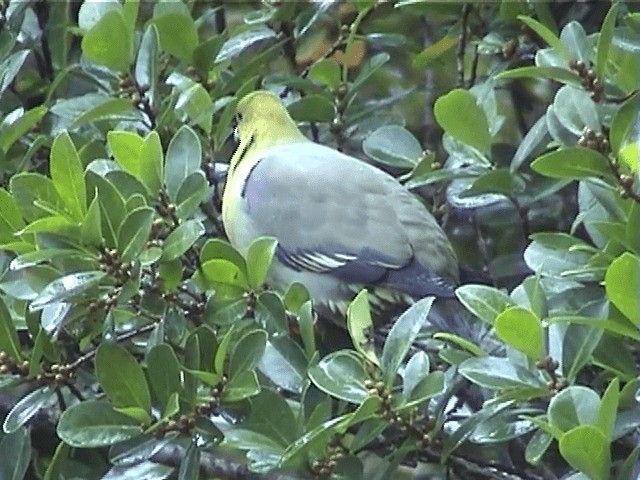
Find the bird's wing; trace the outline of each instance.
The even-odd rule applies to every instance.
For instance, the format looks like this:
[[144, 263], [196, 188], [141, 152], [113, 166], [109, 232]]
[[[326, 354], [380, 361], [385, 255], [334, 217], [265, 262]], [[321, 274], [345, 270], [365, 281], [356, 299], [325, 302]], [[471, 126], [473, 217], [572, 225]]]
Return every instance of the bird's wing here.
[[425, 247], [413, 245], [419, 241], [429, 242], [430, 232], [423, 229], [435, 226], [439, 238], [430, 248], [437, 258], [441, 242], [450, 249], [445, 237], [433, 218], [415, 198], [390, 176], [367, 164], [323, 146], [308, 142], [268, 148], [249, 172], [242, 189], [242, 203], [253, 233], [277, 237], [278, 241], [277, 257], [282, 263], [295, 270], [329, 274], [347, 282], [391, 287], [413, 296], [435, 295], [453, 296], [453, 276], [447, 273], [458, 267], [440, 268], [452, 259], [444, 251], [445, 258], [421, 259], [415, 253]]

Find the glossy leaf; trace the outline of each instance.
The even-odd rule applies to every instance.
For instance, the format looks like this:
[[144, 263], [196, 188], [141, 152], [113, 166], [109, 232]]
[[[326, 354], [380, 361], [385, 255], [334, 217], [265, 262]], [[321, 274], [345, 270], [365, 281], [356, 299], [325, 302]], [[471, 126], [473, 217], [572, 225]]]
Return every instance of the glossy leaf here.
[[302, 122], [329, 122], [335, 117], [335, 109], [333, 103], [325, 96], [316, 94], [312, 94], [304, 97], [289, 105], [287, 109], [294, 120]]
[[434, 297], [426, 297], [413, 305], [399, 317], [391, 329], [388, 335], [383, 348], [381, 359], [381, 366], [384, 380], [387, 386], [391, 387], [400, 366], [415, 339], [424, 325], [432, 305], [434, 301]]
[[381, 365], [374, 348], [371, 336], [373, 335], [373, 324], [369, 304], [367, 290], [361, 290], [349, 305], [347, 312], [347, 326], [351, 339], [356, 351], [362, 355], [375, 365]]
[[277, 247], [277, 240], [272, 237], [262, 237], [253, 241], [249, 247], [246, 255], [247, 275], [247, 279], [251, 288], [258, 289], [265, 283], [270, 266]]
[[546, 386], [538, 376], [520, 366], [512, 364], [507, 358], [489, 357], [474, 357], [463, 362], [459, 367], [460, 374], [474, 383], [489, 389], [496, 390], [514, 388], [526, 388], [533, 387], [541, 390], [541, 394], [545, 391]]
[[344, 350], [329, 354], [316, 365], [310, 368], [308, 374], [313, 383], [320, 389], [333, 397], [353, 403], [361, 403], [368, 395], [367, 391], [364, 386], [364, 382], [367, 377], [363, 364], [362, 359], [350, 352]]
[[614, 33], [616, 23], [619, 4], [617, 3], [613, 3], [603, 21], [598, 37], [596, 53], [596, 71], [597, 77], [601, 82], [604, 81], [607, 63], [609, 59], [609, 52]]
[[331, 88], [338, 86], [341, 80], [341, 75], [339, 65], [332, 59], [322, 59], [312, 65], [309, 71], [309, 77], [316, 82]]
[[39, 310], [46, 305], [55, 302], [59, 302], [76, 297], [96, 287], [99, 283], [106, 275], [103, 271], [89, 271], [87, 272], [73, 273], [59, 278], [48, 284], [29, 305], [31, 311]]
[[365, 138], [362, 146], [364, 153], [381, 164], [387, 165], [392, 167], [409, 169], [415, 167], [422, 155], [422, 147], [416, 138], [407, 130], [403, 127], [395, 125], [388, 125], [379, 128]]
[[597, 393], [591, 389], [583, 386], [571, 386], [554, 396], [549, 404], [548, 413], [549, 422], [555, 427], [566, 433], [573, 428], [582, 425], [593, 425], [596, 423], [600, 404], [600, 399]]
[[[478, 99], [469, 91], [462, 89], [455, 89], [440, 97], [434, 104], [434, 115], [441, 127], [454, 138], [477, 149], [482, 153], [487, 153], [491, 145], [492, 139], [486, 114], [478, 103]], [[464, 111], [464, 115], [459, 114]], [[473, 128], [468, 127], [473, 124]]]
[[543, 175], [554, 178], [561, 178], [580, 179], [594, 177], [611, 177], [611, 172], [607, 160], [602, 154], [594, 150], [578, 147], [557, 150], [537, 158], [531, 165], [533, 170]]
[[73, 218], [80, 222], [83, 219], [87, 209], [86, 187], [84, 177], [84, 170], [76, 149], [72, 141], [67, 132], [63, 132], [56, 137], [52, 146], [50, 160], [50, 172], [53, 183], [60, 196], [69, 210]]
[[118, 252], [122, 261], [128, 262], [136, 259], [149, 239], [154, 215], [154, 210], [148, 207], [141, 207], [130, 212], [124, 220], [118, 231], [117, 241], [118, 243]]
[[261, 330], [255, 330], [242, 336], [237, 342], [231, 356], [229, 367], [229, 373], [232, 378], [237, 374], [244, 372], [253, 370], [259, 363], [265, 351], [267, 342], [267, 335], [265, 331]]
[[59, 437], [72, 447], [85, 448], [92, 448], [112, 445], [135, 437], [142, 434], [142, 429], [136, 420], [115, 411], [109, 403], [101, 400], [89, 400], [75, 404], [63, 412], [56, 430]]
[[27, 470], [32, 459], [32, 448], [30, 430], [25, 427], [13, 433], [0, 436], [0, 449], [3, 453], [3, 460], [0, 464], [0, 478], [8, 480], [21, 480], [26, 478]]
[[16, 361], [20, 361], [22, 358], [21, 348], [18, 334], [9, 310], [2, 297], [0, 297], [0, 351], [5, 352], [8, 356]]
[[496, 317], [513, 304], [505, 293], [495, 288], [484, 285], [480, 285], [468, 284], [460, 287], [456, 289], [456, 296], [466, 308], [480, 319], [492, 325], [494, 324]]
[[169, 13], [167, 14], [153, 17], [152, 21], [157, 30], [160, 44], [163, 50], [176, 57], [182, 60], [191, 61], [192, 54], [198, 43], [198, 36], [196, 26], [192, 18], [188, 15], [177, 13]]
[[84, 35], [81, 46], [84, 56], [97, 63], [117, 71], [127, 71], [132, 61], [132, 40], [123, 15], [121, 11], [115, 10], [110, 10], [104, 14], [96, 24]]
[[613, 261], [607, 270], [605, 278], [605, 287], [608, 297], [615, 306], [636, 326], [640, 325], [640, 300], [638, 293], [640, 290], [640, 258], [627, 252], [622, 255]]
[[590, 425], [581, 425], [565, 433], [559, 441], [559, 449], [562, 456], [572, 467], [584, 473], [590, 478], [596, 480], [605, 480], [610, 478], [609, 471], [610, 470], [611, 458], [609, 443], [600, 429]]
[[12, 434], [18, 431], [24, 425], [50, 401], [54, 394], [53, 388], [48, 387], [41, 387], [31, 392], [20, 399], [9, 412], [4, 419], [3, 426], [3, 431], [8, 434]]
[[161, 260], [167, 262], [178, 258], [184, 254], [188, 249], [192, 247], [199, 238], [204, 235], [205, 231], [204, 225], [198, 220], [192, 219], [184, 222], [168, 235], [164, 242]]
[[181, 392], [180, 365], [176, 356], [172, 348], [166, 344], [159, 344], [150, 350], [147, 359], [147, 375], [149, 379], [149, 383], [154, 395], [159, 401], [165, 412], [173, 394]]
[[189, 175], [200, 169], [202, 158], [201, 144], [195, 132], [189, 126], [184, 126], [179, 129], [171, 140], [166, 154], [166, 158], [164, 182], [170, 197], [175, 198], [181, 185]]
[[495, 320], [494, 327], [498, 336], [507, 344], [523, 353], [533, 360], [541, 359], [545, 356], [544, 333], [540, 319], [530, 310], [520, 307], [510, 307], [498, 315]]
[[121, 346], [103, 342], [98, 348], [95, 361], [96, 367], [96, 375], [101, 386], [110, 402], [116, 407], [138, 407], [146, 412], [150, 412], [151, 404], [149, 389], [143, 370], [134, 356]]

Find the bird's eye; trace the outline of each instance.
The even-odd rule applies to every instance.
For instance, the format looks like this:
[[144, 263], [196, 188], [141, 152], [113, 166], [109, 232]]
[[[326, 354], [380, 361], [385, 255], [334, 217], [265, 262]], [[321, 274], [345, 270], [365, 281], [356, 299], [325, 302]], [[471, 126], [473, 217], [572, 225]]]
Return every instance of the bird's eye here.
[[242, 121], [243, 119], [243, 115], [241, 113], [237, 113], [236, 116], [236, 120], [238, 123]]

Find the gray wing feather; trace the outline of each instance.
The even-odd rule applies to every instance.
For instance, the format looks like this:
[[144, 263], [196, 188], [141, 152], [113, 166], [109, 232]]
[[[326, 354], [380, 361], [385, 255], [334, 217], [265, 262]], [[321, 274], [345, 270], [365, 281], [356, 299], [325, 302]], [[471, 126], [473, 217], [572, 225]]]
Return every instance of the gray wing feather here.
[[[457, 277], [455, 257], [444, 234], [433, 218], [413, 195], [389, 175], [365, 163], [320, 145], [305, 143], [270, 148], [251, 171], [243, 188], [246, 211], [256, 233], [277, 237], [279, 244], [276, 254], [280, 262], [295, 270], [329, 274], [346, 281], [367, 284], [384, 284], [411, 294], [441, 294], [451, 291]], [[429, 231], [429, 242], [424, 242]]]

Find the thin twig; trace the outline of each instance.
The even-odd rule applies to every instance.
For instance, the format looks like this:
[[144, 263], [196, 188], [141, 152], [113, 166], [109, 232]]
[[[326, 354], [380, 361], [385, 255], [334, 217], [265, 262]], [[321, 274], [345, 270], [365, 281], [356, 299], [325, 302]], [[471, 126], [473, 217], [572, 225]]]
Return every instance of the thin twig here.
[[[151, 331], [156, 327], [156, 323], [150, 323], [143, 326], [124, 333], [116, 337], [115, 343], [121, 343], [142, 334], [147, 333]], [[97, 348], [86, 353], [80, 357], [70, 364], [69, 364], [68, 368], [72, 369], [76, 369], [82, 364], [94, 358], [97, 352]]]
[[461, 32], [459, 38], [456, 59], [457, 57], [457, 86], [463, 88], [465, 84], [464, 59], [467, 41], [467, 34], [468, 20], [471, 9], [471, 5], [469, 3], [465, 3], [462, 7], [461, 17]]

